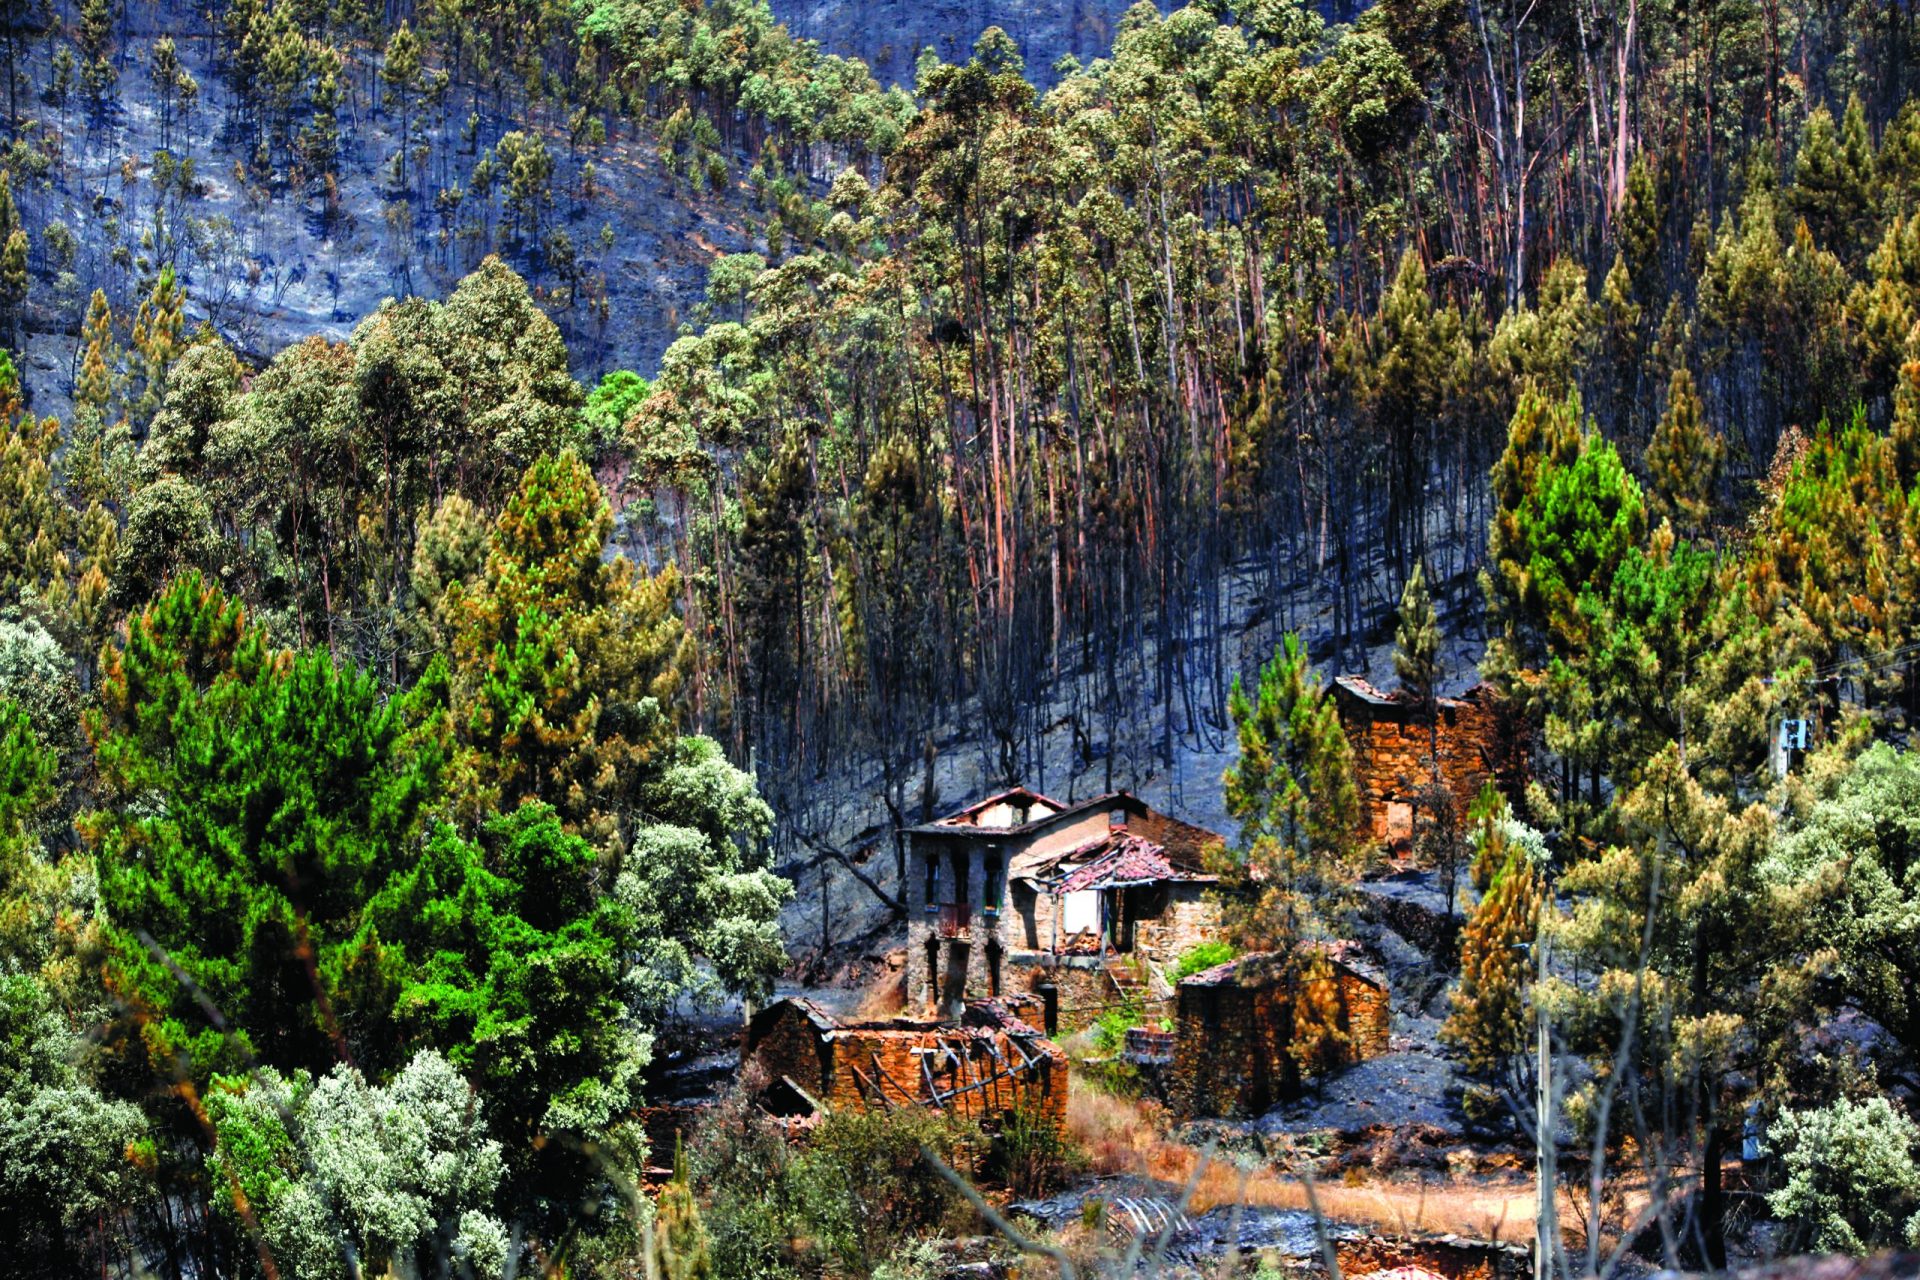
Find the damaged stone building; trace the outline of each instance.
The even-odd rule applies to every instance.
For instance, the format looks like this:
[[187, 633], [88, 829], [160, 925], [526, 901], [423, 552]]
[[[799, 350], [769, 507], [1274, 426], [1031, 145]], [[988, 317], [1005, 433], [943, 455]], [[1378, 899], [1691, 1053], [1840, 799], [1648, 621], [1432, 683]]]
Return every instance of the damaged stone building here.
[[836, 1111], [888, 1110], [917, 1106], [945, 1110], [988, 1123], [1001, 1123], [1020, 1109], [1055, 1123], [1064, 1123], [1069, 1076], [1065, 1054], [1007, 1002], [988, 1000], [968, 1004], [959, 1020], [946, 1021], [899, 1018], [868, 1021], [841, 1021], [806, 999], [788, 998], [769, 1005], [750, 1020], [742, 1047], [741, 1075], [762, 1107], [778, 1116], [796, 1120]]
[[1339, 716], [1351, 746], [1371, 839], [1392, 850], [1403, 853], [1412, 843], [1419, 793], [1431, 783], [1435, 742], [1441, 774], [1461, 815], [1489, 779], [1512, 800], [1518, 800], [1526, 782], [1528, 747], [1524, 722], [1489, 685], [1478, 685], [1457, 698], [1440, 698], [1433, 726], [1417, 700], [1406, 691], [1383, 692], [1359, 675], [1337, 676], [1332, 687]]
[[943, 819], [912, 829], [907, 898], [906, 1004], [909, 1009], [953, 1017], [970, 1001], [1028, 992], [1040, 999], [1046, 1031], [1084, 1024], [1118, 1000], [1152, 1001], [1159, 968], [1215, 933], [1219, 916], [1207, 893], [1216, 880], [1206, 869], [1209, 852], [1223, 846], [1223, 837], [1161, 813], [1123, 791], [1068, 805], [1023, 788], [986, 799]]
[[[1294, 1035], [1295, 966], [1281, 953], [1256, 951], [1186, 979], [1179, 984], [1170, 1063], [1166, 1072], [1166, 1093], [1175, 1112], [1187, 1118], [1260, 1115], [1278, 1101], [1300, 1093], [1304, 1081], [1289, 1049]], [[1344, 1067], [1388, 1052], [1391, 1014], [1388, 983], [1346, 943], [1321, 947], [1331, 966], [1336, 1025], [1343, 1034], [1336, 1066]]]

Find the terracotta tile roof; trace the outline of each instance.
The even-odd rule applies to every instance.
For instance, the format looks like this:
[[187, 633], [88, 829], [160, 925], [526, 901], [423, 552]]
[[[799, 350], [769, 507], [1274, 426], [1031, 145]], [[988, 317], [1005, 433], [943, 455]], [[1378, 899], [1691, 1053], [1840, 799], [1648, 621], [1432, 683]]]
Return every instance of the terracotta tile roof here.
[[1355, 674], [1347, 674], [1335, 677], [1335, 684], [1344, 688], [1366, 701], [1379, 704], [1391, 704], [1407, 700], [1403, 691], [1391, 694], [1381, 691], [1363, 676]]
[[1142, 837], [1121, 831], [1113, 833], [1081, 849], [1092, 853], [1105, 845], [1090, 861], [1067, 874], [1052, 890], [1057, 894], [1164, 881], [1211, 881], [1214, 877], [1197, 874], [1174, 863], [1163, 847]]

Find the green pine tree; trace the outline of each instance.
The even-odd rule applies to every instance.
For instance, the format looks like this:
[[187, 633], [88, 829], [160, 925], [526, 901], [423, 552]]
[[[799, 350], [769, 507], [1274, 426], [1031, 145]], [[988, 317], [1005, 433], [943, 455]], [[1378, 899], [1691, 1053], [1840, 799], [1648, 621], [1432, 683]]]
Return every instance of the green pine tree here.
[[1403, 688], [1414, 697], [1430, 727], [1430, 755], [1437, 759], [1437, 692], [1441, 638], [1432, 599], [1426, 583], [1424, 565], [1416, 563], [1404, 586], [1399, 608], [1394, 657], [1395, 670]]
[[1441, 1032], [1443, 1040], [1461, 1052], [1469, 1070], [1496, 1082], [1517, 1106], [1524, 1097], [1523, 1080], [1529, 1035], [1528, 1002], [1533, 966], [1526, 950], [1536, 941], [1543, 895], [1540, 875], [1519, 847], [1506, 847], [1502, 866], [1460, 936], [1460, 980], [1452, 995], [1452, 1009]]
[[7, 322], [9, 343], [17, 349], [21, 336], [21, 313], [28, 296], [31, 283], [28, 264], [29, 242], [25, 230], [16, 229], [6, 237], [4, 246], [0, 246], [0, 308], [4, 308]]
[[1333, 701], [1312, 671], [1298, 637], [1290, 633], [1262, 671], [1255, 695], [1250, 698], [1237, 679], [1228, 702], [1239, 742], [1239, 758], [1223, 777], [1227, 812], [1241, 824], [1235, 847], [1221, 855], [1229, 934], [1243, 950], [1286, 949], [1313, 932], [1328, 898], [1352, 872], [1360, 846], [1361, 806], [1350, 748]]
[[1697, 537], [1711, 522], [1714, 495], [1726, 450], [1725, 441], [1704, 422], [1704, 406], [1695, 389], [1692, 373], [1683, 366], [1675, 370], [1670, 381], [1666, 409], [1646, 449], [1645, 464], [1648, 477], [1648, 506], [1653, 517], [1671, 519], [1682, 532]]
[[1873, 152], [1860, 98], [1851, 98], [1842, 123], [1837, 128], [1831, 113], [1823, 104], [1809, 115], [1802, 134], [1789, 197], [1790, 208], [1807, 225], [1817, 243], [1851, 265], [1857, 265], [1863, 252], [1875, 202]]

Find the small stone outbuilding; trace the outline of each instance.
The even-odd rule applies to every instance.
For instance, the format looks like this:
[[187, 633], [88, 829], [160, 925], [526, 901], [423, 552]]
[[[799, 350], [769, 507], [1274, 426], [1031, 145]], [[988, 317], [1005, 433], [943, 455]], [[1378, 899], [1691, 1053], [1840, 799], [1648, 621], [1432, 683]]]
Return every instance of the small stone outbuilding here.
[[[1175, 1112], [1186, 1117], [1256, 1116], [1303, 1089], [1302, 1077], [1288, 1049], [1292, 1040], [1294, 991], [1286, 954], [1257, 951], [1188, 978], [1179, 985], [1167, 1095]], [[1336, 992], [1337, 1024], [1346, 1036], [1342, 1066], [1387, 1053], [1391, 1014], [1388, 987], [1383, 974], [1359, 958], [1350, 946], [1326, 946]]]
[[1440, 698], [1432, 727], [1419, 703], [1407, 691], [1383, 692], [1359, 675], [1341, 675], [1332, 684], [1336, 707], [1351, 746], [1371, 839], [1391, 849], [1404, 850], [1411, 844], [1419, 793], [1432, 782], [1430, 761], [1437, 738], [1440, 772], [1463, 819], [1467, 807], [1489, 779], [1512, 801], [1519, 802], [1527, 780], [1528, 742], [1525, 723], [1491, 686], [1480, 684], [1457, 698]]
[[957, 1022], [897, 1018], [843, 1023], [806, 999], [787, 998], [767, 1006], [749, 1021], [742, 1051], [742, 1077], [763, 1107], [777, 1116], [795, 1119], [835, 1111], [889, 1110], [915, 1106], [946, 1110], [990, 1124], [1002, 1122], [1022, 1108], [1064, 1124], [1069, 1069], [1063, 1052], [1005, 1001], [973, 1002]]

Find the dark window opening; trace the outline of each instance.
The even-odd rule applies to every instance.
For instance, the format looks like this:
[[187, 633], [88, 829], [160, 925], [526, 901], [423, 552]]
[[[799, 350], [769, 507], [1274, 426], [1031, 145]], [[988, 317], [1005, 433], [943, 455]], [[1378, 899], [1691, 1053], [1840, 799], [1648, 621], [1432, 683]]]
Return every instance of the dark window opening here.
[[1002, 969], [1002, 948], [996, 943], [989, 943], [987, 950], [988, 974], [988, 993], [990, 998], [997, 998], [1001, 995]]
[[970, 952], [967, 944], [956, 942], [951, 944], [947, 959], [948, 965], [944, 985], [943, 1003], [956, 1013], [965, 1004]]
[[1059, 999], [1059, 991], [1056, 985], [1050, 983], [1041, 986], [1039, 990], [1043, 1005], [1043, 1029], [1048, 1036], [1056, 1035], [1058, 1031]]
[[997, 850], [986, 854], [984, 865], [985, 883], [983, 887], [983, 904], [986, 910], [997, 913], [1002, 906], [1004, 885], [1002, 856]]
[[925, 903], [929, 911], [938, 904], [938, 857], [930, 853], [925, 860]]

